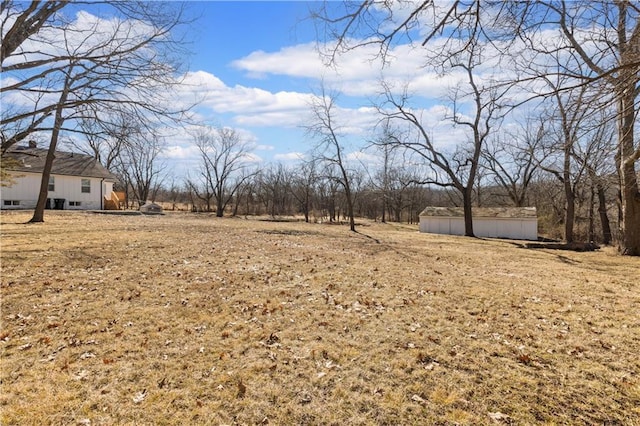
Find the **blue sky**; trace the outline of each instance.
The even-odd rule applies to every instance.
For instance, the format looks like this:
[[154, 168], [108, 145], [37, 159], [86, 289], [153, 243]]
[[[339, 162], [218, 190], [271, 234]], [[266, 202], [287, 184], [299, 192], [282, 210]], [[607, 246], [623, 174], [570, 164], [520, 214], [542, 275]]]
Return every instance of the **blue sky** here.
[[[379, 116], [372, 104], [381, 90], [381, 77], [398, 92], [406, 86], [413, 95], [412, 104], [418, 111], [436, 144], [453, 145], [468, 138], [462, 129], [453, 127], [446, 117], [451, 116], [450, 103], [445, 100], [449, 88], [459, 86], [464, 77], [453, 73], [438, 75], [436, 71], [424, 67], [429, 52], [422, 47], [399, 43], [391, 47], [385, 68], [376, 57], [380, 49], [374, 45], [356, 49], [338, 57], [334, 67], [326, 67], [319, 55], [315, 23], [309, 18], [310, 12], [319, 3], [295, 1], [187, 1], [188, 16], [195, 20], [183, 30], [191, 55], [185, 58], [186, 72], [175, 77], [184, 81], [171, 101], [185, 105], [196, 99], [200, 102], [195, 109], [195, 121], [200, 124], [235, 128], [255, 148], [248, 160], [258, 165], [277, 161], [292, 165], [308, 154], [316, 144], [302, 129], [311, 119], [310, 105], [323, 80], [326, 90], [339, 94], [335, 119], [349, 161], [376, 162], [376, 154], [360, 151], [374, 136]], [[179, 179], [199, 164], [199, 156], [190, 129], [178, 129], [168, 133], [164, 156], [170, 171]], [[97, 5], [84, 11], [86, 4], [75, 4], [64, 12], [80, 28], [93, 19], [92, 14], [107, 20], [106, 10]], [[411, 9], [402, 9], [402, 4], [394, 3], [394, 17], [402, 21]], [[493, 73], [496, 65], [488, 62], [481, 72]], [[340, 7], [340, 1], [329, 5]]]
[[[214, 108], [203, 104], [197, 108], [203, 123], [234, 127], [256, 143], [255, 160], [261, 162], [292, 160], [299, 153], [303, 153], [312, 147], [304, 141], [304, 132], [297, 123], [280, 124], [277, 119], [268, 125], [249, 124], [254, 109], [258, 109], [255, 99], [251, 99], [251, 93], [245, 93], [247, 99], [243, 99], [242, 88], [246, 92], [260, 90], [266, 96], [282, 93], [309, 94], [316, 82], [314, 78], [296, 77], [279, 72], [257, 73], [246, 69], [235, 62], [254, 54], [275, 54], [285, 47], [315, 44], [315, 27], [309, 19], [309, 9], [313, 3], [297, 1], [197, 1], [189, 3], [189, 13], [198, 18], [190, 27], [187, 36], [193, 44], [189, 47], [193, 54], [188, 61], [190, 72], [200, 72], [208, 77], [218, 79], [227, 89], [227, 96], [234, 96], [236, 101], [247, 103], [244, 111], [219, 105]], [[179, 174], [184, 172], [179, 170], [193, 165], [194, 153], [187, 141], [169, 141], [171, 161]], [[268, 98], [262, 102], [271, 102]]]
[[[315, 23], [309, 17], [313, 2], [284, 1], [277, 2], [269, 1], [246, 2], [200, 1], [189, 3], [190, 13], [199, 17], [190, 28], [188, 36], [193, 42], [187, 81], [203, 99], [197, 110], [202, 123], [234, 127], [256, 144], [252, 159], [257, 163], [279, 162], [293, 163], [303, 157], [315, 146], [303, 128], [310, 115], [308, 104], [323, 79], [326, 89], [339, 93], [337, 119], [350, 159], [362, 161], [366, 155], [358, 151], [373, 138], [377, 117], [371, 103], [380, 90], [381, 64], [371, 60], [377, 52], [377, 47], [358, 49], [339, 59], [336, 68], [324, 67], [317, 50]], [[442, 78], [424, 70], [422, 54], [400, 44], [391, 51], [395, 62], [384, 69], [385, 79], [398, 85], [410, 83], [421, 100], [421, 108], [431, 108], [426, 119], [436, 126], [447, 110], [432, 99], [444, 94], [443, 89], [451, 83], [451, 78]], [[170, 140], [166, 156], [179, 175], [197, 163], [197, 153], [188, 138]], [[440, 132], [451, 139], [451, 127], [447, 125]], [[376, 161], [370, 154], [366, 160]]]
[[191, 27], [194, 31], [191, 35], [194, 42], [193, 49], [194, 55], [190, 61], [192, 69], [212, 70], [228, 84], [248, 83], [242, 73], [238, 73], [231, 65], [233, 61], [248, 55], [255, 51], [273, 52], [284, 46], [315, 41], [315, 33], [312, 23], [307, 19], [309, 8], [313, 3], [294, 1], [199, 1], [190, 3], [190, 12], [198, 17]]

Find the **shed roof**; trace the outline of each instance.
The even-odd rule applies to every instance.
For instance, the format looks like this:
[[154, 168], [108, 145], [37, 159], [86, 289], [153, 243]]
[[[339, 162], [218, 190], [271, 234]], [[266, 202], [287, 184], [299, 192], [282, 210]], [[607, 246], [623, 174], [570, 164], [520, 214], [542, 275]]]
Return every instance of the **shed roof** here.
[[[88, 155], [70, 152], [56, 151], [54, 160], [52, 166], [51, 174], [73, 176], [102, 178], [113, 181], [117, 181], [117, 177], [110, 172], [93, 157]], [[6, 169], [22, 172], [43, 173], [45, 162], [48, 149], [24, 147], [19, 146], [9, 150], [4, 154], [8, 157], [13, 159], [18, 164], [11, 164]]]
[[[473, 217], [494, 218], [537, 218], [536, 207], [474, 207], [472, 210]], [[462, 207], [426, 207], [420, 214], [421, 217], [464, 217], [464, 211]]]

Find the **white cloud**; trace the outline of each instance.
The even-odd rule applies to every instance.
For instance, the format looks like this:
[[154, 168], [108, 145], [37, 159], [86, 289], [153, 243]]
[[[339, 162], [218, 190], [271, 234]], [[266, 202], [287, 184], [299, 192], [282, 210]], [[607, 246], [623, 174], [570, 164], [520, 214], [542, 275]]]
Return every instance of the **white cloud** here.
[[390, 63], [383, 68], [379, 59], [375, 59], [377, 51], [376, 46], [367, 46], [351, 51], [347, 54], [341, 55], [334, 67], [326, 67], [317, 50], [315, 43], [307, 43], [282, 48], [274, 52], [257, 51], [232, 63], [235, 68], [246, 72], [251, 77], [257, 76], [262, 77], [269, 74], [311, 79], [318, 81], [323, 80], [325, 84], [349, 96], [371, 96], [379, 91], [379, 81], [384, 73], [385, 78], [408, 80], [411, 75], [417, 73], [421, 68], [424, 62], [424, 54], [419, 50], [407, 45], [402, 45], [395, 48], [389, 54]]
[[255, 51], [243, 58], [233, 61], [231, 65], [240, 70], [248, 72], [253, 76], [260, 77], [267, 74], [280, 74], [298, 77], [306, 77], [317, 78], [322, 75], [323, 64], [315, 47], [315, 43], [305, 43], [281, 48], [278, 52], [271, 53], [262, 51]]
[[260, 144], [255, 147], [255, 150], [266, 151], [272, 151], [276, 148], [272, 145]]
[[183, 95], [199, 101], [199, 107], [207, 108], [216, 113], [221, 114], [228, 113], [233, 115], [236, 124], [247, 126], [275, 126], [294, 127], [301, 124], [300, 117], [304, 115], [308, 109], [308, 104], [312, 98], [311, 94], [287, 91], [271, 92], [261, 88], [238, 85], [232, 87], [226, 85], [216, 76], [204, 71], [197, 71], [187, 73], [184, 79], [186, 84], [183, 89]]
[[162, 155], [166, 158], [181, 160], [198, 158], [200, 154], [197, 147], [194, 145], [183, 146], [179, 145], [171, 145], [164, 149]]
[[347, 161], [351, 162], [355, 162], [363, 164], [367, 166], [371, 166], [380, 164], [380, 156], [368, 152], [362, 151], [354, 151], [347, 154], [346, 157]]
[[251, 152], [247, 152], [249, 153], [245, 153], [242, 157], [242, 161], [246, 163], [252, 164], [256, 164], [263, 163], [264, 159], [256, 154]]
[[[200, 109], [205, 108], [216, 114], [230, 114], [235, 125], [245, 127], [286, 127], [290, 128], [303, 127], [311, 120], [311, 109], [310, 105], [315, 95], [308, 93], [281, 91], [274, 93], [264, 89], [239, 85], [233, 86], [227, 86], [216, 76], [205, 71], [189, 72], [185, 77], [186, 85], [183, 90], [186, 96], [201, 97]], [[343, 107], [337, 108], [338, 120], [342, 124], [341, 131], [347, 134], [364, 134], [375, 125], [377, 118], [376, 109], [369, 107], [358, 107], [354, 108]]]
[[307, 156], [307, 155], [301, 152], [288, 152], [290, 153], [280, 154], [275, 154], [273, 158], [277, 161], [283, 161], [287, 162], [296, 161], [300, 161], [304, 160]]
[[257, 147], [258, 138], [253, 132], [247, 129], [243, 128], [233, 128], [240, 137], [242, 141], [254, 146], [254, 150], [256, 145]]
[[351, 108], [336, 108], [337, 122], [341, 124], [339, 129], [342, 134], [361, 136], [368, 136], [375, 127], [380, 118], [376, 109], [371, 107], [360, 107], [355, 109]]

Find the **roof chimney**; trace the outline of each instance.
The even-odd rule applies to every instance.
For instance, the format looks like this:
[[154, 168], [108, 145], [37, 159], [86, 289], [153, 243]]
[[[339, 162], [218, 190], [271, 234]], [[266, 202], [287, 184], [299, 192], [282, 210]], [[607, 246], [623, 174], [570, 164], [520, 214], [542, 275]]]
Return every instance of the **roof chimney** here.
[[28, 145], [29, 148], [33, 149], [37, 148], [37, 142], [34, 140], [29, 140]]

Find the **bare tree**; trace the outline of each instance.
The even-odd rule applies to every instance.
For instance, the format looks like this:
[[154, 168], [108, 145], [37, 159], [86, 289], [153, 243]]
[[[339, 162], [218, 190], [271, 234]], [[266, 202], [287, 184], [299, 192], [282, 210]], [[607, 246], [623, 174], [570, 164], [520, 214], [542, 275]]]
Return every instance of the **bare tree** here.
[[527, 196], [528, 190], [538, 169], [538, 165], [533, 154], [538, 150], [544, 136], [544, 122], [527, 119], [525, 123], [519, 126], [518, 130], [510, 132], [506, 130], [502, 136], [495, 135], [485, 146], [482, 153], [482, 165], [487, 169], [497, 185], [504, 190], [513, 205], [517, 207], [524, 207], [527, 203]]
[[[606, 98], [616, 109], [617, 132], [616, 157], [619, 179], [621, 212], [619, 249], [622, 254], [640, 255], [640, 188], [636, 169], [640, 160], [640, 145], [635, 131], [639, 107], [640, 87], [640, 9], [634, 2], [622, 0], [578, 1], [557, 0], [487, 2], [438, 2], [427, 0], [414, 3], [369, 0], [360, 2], [343, 2], [338, 6], [330, 2], [324, 2], [314, 15], [318, 20], [320, 31], [331, 42], [326, 53], [329, 62], [335, 62], [339, 54], [366, 45], [379, 45], [378, 55], [386, 60], [390, 49], [397, 43], [417, 40], [423, 47], [438, 38], [439, 43], [454, 47], [453, 54], [466, 50], [471, 40], [479, 38], [496, 50], [504, 64], [517, 69], [521, 74], [508, 77], [498, 84], [502, 87], [508, 86], [533, 87], [542, 79], [551, 75], [561, 75], [574, 81], [564, 88], [604, 84], [609, 88]], [[529, 99], [553, 94], [536, 90]], [[398, 6], [411, 8], [397, 15]], [[525, 99], [515, 104], [520, 105], [529, 100]]]
[[65, 118], [63, 114], [65, 104], [69, 96], [74, 79], [67, 75], [64, 81], [62, 92], [60, 93], [59, 102], [55, 110], [55, 116], [51, 136], [49, 148], [45, 161], [44, 169], [42, 174], [38, 199], [35, 210], [30, 222], [35, 223], [44, 221], [44, 211], [46, 204], [46, 199], [48, 195], [48, 185], [50, 173], [55, 156], [55, 152], [61, 128], [64, 122]]
[[335, 170], [325, 168], [322, 173], [319, 173], [315, 182], [313, 199], [314, 213], [314, 218], [317, 219], [318, 217], [322, 220], [328, 219], [331, 222], [335, 222], [339, 217], [339, 207], [338, 206], [341, 186], [336, 178], [332, 174]]
[[[602, 92], [600, 105], [611, 106], [616, 109], [613, 117], [617, 124], [616, 160], [619, 179], [621, 213], [619, 251], [627, 255], [640, 255], [640, 189], [636, 167], [640, 159], [640, 145], [637, 140], [636, 127], [639, 105], [637, 101], [640, 95], [640, 8], [632, 1], [539, 1], [527, 3], [512, 2], [504, 10], [506, 18], [504, 22], [512, 24], [507, 29], [523, 42], [530, 54], [524, 67], [530, 79], [546, 78], [551, 72], [572, 79], [574, 87], [585, 85], [604, 85], [607, 90]], [[540, 43], [539, 33], [549, 28], [557, 29], [557, 38], [551, 43]], [[558, 68], [557, 58], [561, 58], [562, 67]]]
[[587, 86], [581, 86], [575, 89], [566, 91], [560, 90], [563, 83], [562, 81], [552, 81], [547, 77], [547, 82], [552, 88], [554, 104], [551, 112], [546, 118], [549, 125], [546, 133], [548, 142], [541, 145], [546, 161], [539, 161], [540, 167], [554, 176], [562, 183], [565, 197], [565, 240], [569, 243], [574, 242], [574, 231], [576, 192], [584, 171], [584, 167], [572, 167], [573, 152], [584, 129], [584, 122], [588, 114]]
[[252, 211], [252, 207], [254, 214], [259, 214], [259, 209], [257, 209], [257, 196], [259, 183], [258, 179], [261, 171], [259, 166], [255, 166], [253, 167], [243, 169], [241, 174], [238, 175], [234, 180], [241, 183], [240, 184], [233, 198], [233, 205], [232, 216], [238, 216], [242, 204], [244, 204], [244, 216], [249, 215]]
[[[198, 178], [187, 176], [185, 180], [185, 185], [191, 198], [191, 202], [193, 211], [199, 211], [203, 210], [207, 212], [212, 211], [213, 193], [213, 188], [200, 182]], [[199, 199], [198, 203], [195, 202]]]
[[315, 186], [318, 179], [316, 167], [317, 167], [315, 161], [301, 162], [300, 166], [294, 174], [291, 190], [292, 195], [298, 203], [299, 212], [300, 211], [304, 214], [305, 222], [309, 223], [309, 216], [312, 206]]
[[15, 103], [1, 112], [0, 127], [2, 131], [2, 152], [34, 132], [46, 132], [50, 134], [49, 152], [45, 163], [40, 194], [31, 222], [43, 222], [49, 174], [61, 132], [83, 132], [79, 123], [89, 110], [102, 111], [124, 110], [132, 117], [142, 118], [151, 115], [155, 121], [182, 119], [185, 108], [172, 106], [167, 99], [175, 82], [176, 61], [181, 43], [171, 35], [177, 27], [184, 22], [181, 6], [162, 4], [158, 2], [115, 2], [109, 5], [117, 18], [107, 22], [99, 19], [89, 20], [89, 25], [82, 27], [76, 22], [68, 21], [62, 12], [64, 7], [75, 2], [32, 2], [28, 3], [5, 1], [0, 4], [3, 30], [1, 73], [9, 82], [0, 88], [1, 95], [11, 94], [28, 102]]
[[289, 214], [291, 213], [291, 201], [290, 203], [292, 180], [292, 173], [280, 162], [275, 164], [271, 164], [261, 170], [257, 176], [258, 180], [258, 193], [265, 207], [268, 214], [273, 217]]
[[[483, 86], [475, 75], [474, 70], [480, 58], [480, 52], [474, 49], [481, 49], [480, 44], [470, 44], [465, 55], [451, 57], [450, 67], [463, 69], [467, 80], [468, 92], [455, 91], [452, 95], [453, 113], [450, 119], [454, 125], [465, 129], [469, 134], [467, 144], [459, 143], [454, 153], [450, 156], [434, 142], [419, 113], [413, 111], [408, 104], [409, 98], [406, 91], [399, 97], [394, 94], [389, 86], [385, 84], [385, 102], [379, 109], [386, 121], [399, 121], [409, 125], [416, 134], [404, 139], [392, 138], [394, 146], [409, 150], [428, 163], [434, 172], [432, 177], [428, 178], [423, 182], [456, 189], [462, 197], [465, 222], [465, 236], [474, 236], [472, 214], [473, 193], [483, 148], [499, 117], [500, 107], [498, 102], [501, 95], [490, 87]], [[470, 112], [461, 111], [459, 104], [467, 100], [471, 105]]]
[[402, 221], [403, 212], [410, 208], [413, 203], [412, 190], [416, 185], [421, 185], [422, 179], [412, 164], [399, 154], [397, 141], [401, 140], [401, 135], [393, 133], [389, 126], [385, 124], [382, 136], [373, 143], [380, 153], [381, 163], [376, 173], [370, 177], [370, 184], [380, 203], [381, 222], [385, 223], [389, 220], [398, 222]]
[[336, 101], [337, 95], [327, 93], [323, 84], [320, 93], [314, 97], [311, 106], [310, 124], [306, 126], [307, 132], [316, 139], [317, 143], [313, 151], [314, 158], [321, 163], [326, 164], [329, 173], [324, 175], [324, 179], [332, 179], [344, 189], [349, 220], [350, 230], [355, 232], [355, 221], [350, 176], [346, 159], [345, 144], [337, 118], [337, 108]]
[[0, 62], [4, 64], [5, 59], [11, 55], [28, 39], [39, 32], [50, 20], [55, 13], [67, 5], [70, 1], [49, 1], [44, 3], [34, 0], [22, 9], [16, 9], [12, 1], [3, 1], [0, 5], [0, 13], [2, 17], [2, 43], [0, 47]]
[[614, 123], [605, 111], [600, 110], [596, 117], [596, 125], [587, 126], [581, 141], [574, 147], [572, 155], [576, 162], [584, 167], [591, 195], [589, 203], [589, 241], [596, 241], [594, 208], [597, 197], [599, 219], [602, 232], [602, 242], [609, 245], [612, 241], [612, 233], [607, 212], [607, 191], [612, 185], [611, 177], [615, 175], [616, 168], [614, 159], [615, 145], [615, 132]]
[[386, 224], [386, 215], [389, 208], [392, 195], [391, 183], [395, 157], [393, 147], [391, 141], [398, 136], [393, 134], [394, 131], [388, 122], [383, 124], [381, 133], [372, 143], [382, 157], [382, 163], [380, 169], [371, 177], [371, 181], [381, 201], [381, 222]]
[[[343, 8], [338, 16], [332, 16], [331, 10], [336, 10], [326, 6], [314, 15], [323, 26], [322, 32], [333, 41], [331, 49], [328, 53], [329, 63], [337, 60], [337, 54], [367, 45], [376, 45], [380, 46], [379, 57], [386, 61], [389, 49], [400, 40], [412, 39], [413, 30], [420, 28], [426, 30], [421, 46], [428, 44], [444, 30], [450, 37], [433, 49], [429, 49], [430, 63], [442, 73], [446, 73], [453, 69], [461, 70], [465, 76], [468, 90], [464, 93], [453, 93], [451, 101], [454, 111], [450, 119], [456, 126], [468, 130], [470, 143], [459, 148], [453, 155], [447, 156], [433, 141], [420, 116], [410, 108], [408, 96], [406, 90], [398, 96], [388, 84], [383, 83], [385, 101], [379, 109], [386, 120], [400, 121], [413, 128], [415, 133], [410, 140], [395, 140], [395, 144], [413, 152], [432, 166], [433, 174], [428, 183], [455, 188], [462, 196], [465, 215], [465, 234], [473, 237], [472, 206], [472, 197], [478, 171], [481, 149], [499, 116], [498, 100], [504, 93], [504, 89], [497, 89], [486, 82], [482, 82], [474, 72], [486, 55], [483, 46], [487, 38], [480, 23], [482, 14], [480, 2], [457, 2], [443, 6], [436, 2], [427, 0], [416, 4], [414, 9], [399, 19], [395, 13], [397, 5], [392, 2], [365, 1], [360, 3], [343, 3]], [[472, 104], [470, 113], [464, 115], [460, 109], [460, 103], [468, 100]], [[428, 14], [433, 24], [430, 28], [422, 28], [421, 18]]]
[[158, 136], [151, 133], [143, 133], [135, 132], [128, 135], [114, 166], [115, 171], [121, 178], [131, 196], [126, 197], [130, 200], [135, 200], [140, 208], [146, 201], [154, 201], [165, 177], [166, 165], [159, 158], [164, 149], [164, 141]]
[[[108, 117], [103, 114], [101, 118], [96, 110], [93, 113], [89, 112], [80, 119], [78, 123], [80, 134], [80, 138], [75, 138], [66, 143], [73, 149], [92, 156], [102, 164], [107, 169], [111, 171], [126, 145], [130, 135], [140, 133], [145, 124], [136, 117], [131, 117], [124, 111], [116, 111], [113, 117]], [[153, 133], [153, 128], [148, 128], [149, 133]]]
[[[216, 216], [223, 217], [225, 209], [232, 199], [237, 191], [247, 179], [252, 178], [253, 174], [245, 173], [249, 165], [249, 156], [252, 147], [250, 143], [244, 140], [236, 130], [226, 127], [203, 128], [194, 135], [194, 142], [199, 151], [201, 163], [196, 182], [192, 182], [190, 186], [200, 194], [204, 193], [212, 195], [216, 205]], [[209, 199], [197, 196], [204, 200]]]

